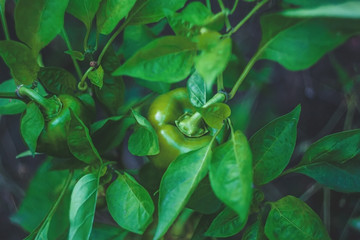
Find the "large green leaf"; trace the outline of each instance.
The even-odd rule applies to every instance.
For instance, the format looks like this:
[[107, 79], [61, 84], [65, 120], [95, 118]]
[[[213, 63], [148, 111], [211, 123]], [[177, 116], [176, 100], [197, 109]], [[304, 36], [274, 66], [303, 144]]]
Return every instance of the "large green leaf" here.
[[[26, 108], [26, 104], [22, 101], [15, 99], [0, 99], [0, 115], [5, 115], [18, 114], [23, 112]], [[5, 81], [0, 84], [0, 88], [2, 92], [10, 92], [15, 93], [16, 85], [14, 80], [10, 79]]]
[[54, 67], [42, 67], [38, 73], [38, 78], [43, 86], [44, 86], [46, 90], [54, 94], [74, 94], [77, 89], [77, 82], [75, 78], [71, 73], [66, 70], [62, 68]]
[[282, 11], [281, 15], [293, 17], [311, 18], [312, 17], [324, 17], [339, 18], [360, 19], [360, 2], [354, 1], [346, 1], [336, 3], [324, 4], [319, 6], [308, 8], [300, 8]]
[[164, 9], [175, 11], [183, 7], [188, 0], [138, 0], [129, 15], [130, 15], [131, 19], [130, 24], [135, 25], [146, 24], [156, 22], [163, 18], [165, 16]]
[[149, 121], [144, 117], [135, 111], [132, 111], [134, 117], [137, 123], [134, 131], [129, 138], [128, 145], [129, 152], [137, 156], [157, 155], [160, 151], [158, 138], [156, 132]]
[[126, 173], [122, 174], [118, 174], [117, 178], [108, 188], [106, 194], [107, 205], [110, 213], [116, 222], [123, 228], [135, 233], [142, 234], [145, 230], [152, 220], [152, 216], [155, 208], [152, 200], [149, 194], [133, 177]]
[[119, 68], [113, 72], [113, 76], [126, 75], [136, 77], [151, 81], [157, 81], [171, 83], [180, 81], [186, 78], [190, 73], [196, 51], [196, 45], [184, 37], [176, 36], [166, 36], [153, 41], [138, 51]]
[[271, 203], [271, 209], [267, 218], [265, 226], [265, 235], [271, 240], [286, 240], [290, 239], [295, 240], [312, 239], [325, 240], [330, 238], [318, 215], [305, 203], [299, 199], [292, 196], [287, 196], [275, 202]]
[[152, 41], [156, 39], [156, 36], [147, 25], [133, 25], [125, 28], [123, 38], [122, 52], [126, 60], [127, 59], [128, 59], [133, 55], [140, 49], [145, 46]]
[[337, 191], [348, 192], [360, 192], [360, 177], [359, 173], [360, 167], [360, 130], [358, 129], [333, 134], [325, 137], [312, 144], [305, 153], [304, 156], [299, 165], [294, 168], [295, 171], [306, 175], [313, 178], [320, 183], [325, 185]]
[[323, 55], [332, 50], [344, 42], [351, 36], [359, 32], [360, 28], [358, 22], [353, 20], [324, 18], [288, 18], [275, 13], [261, 18], [261, 25], [263, 34], [259, 49], [254, 58], [261, 59], [268, 59], [278, 62], [286, 68], [295, 71], [305, 69], [316, 63]]
[[70, 151], [76, 158], [86, 163], [92, 163], [96, 161], [102, 161], [102, 160], [98, 152], [93, 143], [90, 135], [89, 130], [83, 122], [70, 110], [71, 115], [71, 119], [69, 129], [67, 140]]
[[39, 137], [44, 128], [45, 124], [44, 118], [42, 113], [36, 103], [32, 102], [30, 102], [27, 106], [25, 114], [22, 117], [20, 126], [21, 134], [25, 142], [34, 156], [34, 154], [36, 150], [38, 137]]
[[34, 0], [30, 1], [26, 0], [19, 0], [16, 5], [15, 12], [15, 27], [16, 33], [19, 39], [27, 44], [33, 51], [35, 55], [44, 47], [52, 41], [61, 30], [64, 24], [64, 16], [69, 0]]
[[15, 81], [18, 85], [23, 84], [28, 85], [32, 83], [37, 77], [37, 73], [39, 69], [36, 58], [32, 53], [30, 49], [25, 45], [19, 42], [10, 40], [0, 41], [0, 55], [3, 59], [7, 66], [10, 68], [12, 76], [14, 77]]
[[245, 231], [243, 235], [241, 240], [266, 240], [267, 238], [265, 236], [264, 232], [264, 228], [263, 223], [259, 220], [257, 220], [257, 221], [248, 227]]
[[95, 223], [92, 230], [90, 237], [90, 240], [100, 240], [98, 239], [105, 240], [126, 240], [127, 238], [128, 231], [125, 230], [116, 226], [109, 225], [103, 224]]
[[236, 131], [232, 136], [230, 140], [219, 146], [214, 151], [213, 158], [210, 165], [210, 170], [209, 174], [212, 187], [217, 197], [238, 214], [241, 222], [245, 222], [248, 216], [252, 197], [252, 155], [251, 150], [245, 135], [241, 131]]
[[238, 233], [242, 230], [246, 223], [247, 219], [243, 219], [235, 212], [231, 209], [227, 207], [221, 212], [220, 212], [212, 222], [205, 234], [206, 236], [217, 237], [227, 237], [232, 236]]
[[69, 214], [70, 224], [69, 235], [69, 239], [81, 239], [85, 240], [89, 239], [92, 228], [95, 211], [97, 196], [97, 192], [99, 184], [99, 179], [94, 173], [90, 173], [80, 178], [76, 184], [72, 192], [71, 196], [71, 200]]
[[92, 22], [99, 7], [101, 0], [69, 0], [69, 3], [67, 7], [66, 11], [84, 23], [87, 29], [87, 31], [90, 31], [91, 25]]
[[111, 33], [119, 22], [120, 22], [120, 20], [127, 16], [129, 12], [135, 4], [136, 0], [106, 0], [102, 1], [99, 9], [97, 13], [97, 29], [101, 34], [105, 34], [106, 35]]
[[267, 183], [279, 176], [288, 164], [294, 150], [296, 142], [297, 130], [297, 125], [301, 109], [299, 104], [294, 110], [289, 113], [274, 120], [265, 126], [253, 135], [250, 140], [250, 145], [253, 152], [253, 160], [254, 182], [257, 185], [262, 185]]
[[159, 220], [154, 239], [160, 239], [166, 232], [189, 200], [192, 194], [200, 182], [206, 175], [208, 170], [208, 167], [212, 154], [210, 145], [200, 149], [181, 155], [171, 163], [164, 174], [160, 185], [159, 194]]
[[[11, 217], [11, 221], [19, 225], [27, 231], [31, 232], [36, 229], [49, 212], [59, 196], [69, 171], [51, 171], [51, 165], [49, 161], [45, 161], [38, 169], [27, 190], [24, 198], [17, 213]], [[71, 188], [69, 188], [66, 193], [62, 201], [51, 220], [46, 239], [52, 240], [59, 239], [59, 236], [63, 234], [69, 226], [69, 207]]]

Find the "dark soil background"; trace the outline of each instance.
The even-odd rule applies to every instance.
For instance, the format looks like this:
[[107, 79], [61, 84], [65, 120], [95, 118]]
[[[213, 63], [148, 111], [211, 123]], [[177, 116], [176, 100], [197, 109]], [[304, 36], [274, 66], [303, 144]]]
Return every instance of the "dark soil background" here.
[[[255, 65], [255, 69], [259, 71], [265, 67], [271, 69], [271, 73], [254, 88], [249, 88], [238, 94], [237, 98], [230, 102], [233, 113], [232, 118], [241, 117], [245, 119], [241, 122], [235, 122], [249, 137], [256, 131], [274, 118], [289, 112], [300, 103], [302, 110], [298, 128], [298, 134], [297, 145], [290, 166], [297, 163], [308, 146], [318, 139], [326, 135], [346, 129], [360, 128], [359, 102], [360, 58], [360, 37], [353, 37], [329, 54], [325, 55], [317, 64], [307, 70], [295, 72], [290, 72], [274, 62], [260, 61]], [[18, 208], [24, 196], [29, 183], [37, 168], [44, 161], [44, 156], [39, 155], [34, 158], [29, 157], [16, 159], [17, 155], [27, 150], [21, 138], [19, 130], [20, 115], [0, 116], [0, 239], [9, 240], [22, 239], [28, 235], [19, 227], [11, 223], [9, 218]], [[329, 229], [332, 239], [360, 239], [360, 233], [349, 225], [349, 219], [360, 216], [360, 194], [348, 194], [331, 191], [323, 191], [322, 187], [315, 191], [307, 190], [318, 187], [312, 179], [301, 175], [292, 174], [280, 178], [263, 188], [267, 200], [276, 200], [287, 195], [301, 196], [316, 212], [322, 218], [324, 214], [324, 194], [330, 194]], [[258, 16], [263, 12], [272, 11], [275, 7], [277, 1], [273, 1], [265, 7], [240, 30], [233, 37], [235, 44], [248, 60], [256, 50], [261, 36]], [[45, 65], [63, 67], [74, 72], [70, 58], [63, 53], [67, 48], [59, 37], [42, 51]], [[69, 34], [75, 49], [80, 49], [84, 32], [84, 26], [71, 16], [67, 15], [66, 20], [66, 27], [70, 27]], [[354, 82], [353, 90], [349, 93], [345, 93], [331, 59], [335, 59], [347, 72]], [[14, 7], [13, 1], [7, 1], [6, 12], [11, 38], [16, 39], [13, 17]], [[241, 3], [236, 14], [230, 19], [233, 26], [252, 9], [253, 3]], [[0, 82], [10, 79], [10, 73], [4, 62], [0, 59]], [[251, 104], [246, 116], [241, 114], [245, 108], [243, 102], [251, 100]], [[126, 86], [129, 91], [136, 87], [131, 81], [126, 81]], [[5, 39], [1, 29], [0, 40]], [[118, 38], [117, 45], [121, 45], [121, 37]], [[233, 1], [225, 1], [230, 7]]]

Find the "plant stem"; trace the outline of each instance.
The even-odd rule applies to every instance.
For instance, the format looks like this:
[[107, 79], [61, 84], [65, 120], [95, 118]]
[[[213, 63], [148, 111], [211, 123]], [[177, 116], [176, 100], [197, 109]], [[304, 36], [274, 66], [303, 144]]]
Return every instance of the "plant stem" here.
[[[65, 30], [65, 28], [62, 28], [61, 34], [65, 42], [68, 49], [68, 50], [73, 51], [72, 47], [67, 34]], [[77, 61], [74, 56], [70, 54], [70, 56], [72, 60], [76, 71], [79, 78], [80, 80], [82, 77], [82, 73], [80, 69], [79, 65]]]
[[14, 92], [0, 92], [0, 98], [13, 99], [23, 100]]
[[[10, 40], [10, 37], [8, 29], [7, 24], [5, 13], [5, 9], [0, 9], [1, 19], [2, 25], [6, 40]], [[4, 6], [6, 2], [7, 1], [5, 1]]]
[[299, 198], [304, 201], [306, 201], [311, 198], [314, 194], [318, 192], [322, 187], [319, 183], [316, 183], [314, 184], [303, 193]]
[[82, 77], [78, 85], [78, 89], [82, 91], [85, 91], [87, 88], [87, 86], [86, 82], [85, 82], [88, 75], [94, 68], [95, 67], [89, 67]]
[[258, 51], [250, 60], [244, 69], [242, 73], [237, 81], [229, 94], [229, 100], [233, 98], [235, 95], [238, 89], [246, 77], [257, 60], [261, 53], [261, 51]]
[[[258, 9], [262, 7], [262, 6], [268, 2], [268, 0], [263, 0], [255, 6], [237, 25], [228, 33], [223, 36], [228, 37], [229, 37], [234, 33], [241, 28], [242, 25], [256, 13]], [[234, 7], [232, 11], [235, 10]]]
[[90, 34], [91, 28], [91, 24], [89, 28], [89, 29], [86, 30], [86, 34], [83, 41], [84, 51], [85, 53], [88, 49], [88, 39]]
[[237, 7], [239, 0], [235, 0], [233, 7], [230, 12], [230, 14], [233, 14], [235, 11]]
[[231, 26], [228, 16], [229, 11], [226, 9], [224, 4], [222, 0], [218, 0], [218, 3], [223, 13], [224, 12], [226, 16], [225, 20], [226, 30], [227, 31], [229, 31], [231, 28]]
[[207, 8], [211, 11], [211, 4], [210, 0], [206, 0], [206, 4]]
[[223, 76], [221, 73], [217, 78], [217, 90], [220, 91], [224, 90], [223, 77]]

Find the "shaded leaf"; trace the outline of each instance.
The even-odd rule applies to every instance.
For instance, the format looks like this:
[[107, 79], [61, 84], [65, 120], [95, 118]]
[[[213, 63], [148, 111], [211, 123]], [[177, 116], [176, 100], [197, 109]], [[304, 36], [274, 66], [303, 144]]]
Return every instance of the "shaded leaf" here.
[[105, 0], [101, 2], [100, 7], [97, 13], [97, 31], [98, 31], [102, 34], [106, 35], [111, 33], [120, 21], [122, 19], [127, 16], [129, 12], [135, 4], [136, 0]]
[[202, 107], [206, 102], [206, 86], [205, 82], [198, 72], [194, 72], [189, 78], [187, 82], [187, 89], [189, 93], [190, 99], [191, 104], [196, 107]]
[[110, 225], [95, 223], [92, 230], [90, 237], [90, 240], [100, 240], [98, 239], [105, 240], [126, 240], [126, 238], [128, 233], [129, 232], [125, 230], [116, 226], [117, 227]]
[[70, 224], [69, 235], [69, 239], [89, 239], [91, 233], [95, 211], [97, 196], [97, 191], [99, 183], [98, 177], [94, 173], [90, 173], [83, 176], [76, 184], [72, 192], [71, 196], [71, 200], [69, 214]]
[[20, 131], [21, 129], [21, 134], [25, 142], [34, 156], [34, 154], [36, 150], [37, 145], [37, 141], [40, 135], [44, 128], [45, 124], [43, 115], [36, 103], [32, 102], [30, 102], [27, 106], [25, 114], [22, 116], [21, 120]]
[[216, 216], [216, 217], [211, 223], [205, 234], [206, 236], [217, 237], [227, 237], [232, 236], [238, 233], [242, 230], [246, 223], [246, 219], [241, 219], [241, 217], [235, 212], [231, 209], [227, 207]]
[[47, 91], [51, 92], [51, 93], [59, 95], [60, 94], [75, 94], [73, 93], [77, 91], [77, 81], [73, 75], [65, 69], [56, 67], [42, 67], [38, 73], [38, 78]]
[[152, 200], [148, 192], [139, 184], [138, 184], [134, 178], [125, 172], [124, 174], [118, 174], [117, 178], [108, 188], [106, 194], [107, 205], [109, 209], [110, 214], [119, 225], [123, 228], [135, 233], [142, 234], [145, 230], [152, 220], [152, 215], [154, 211], [154, 205]]
[[[9, 99], [1, 98], [0, 101], [0, 115], [9, 115], [22, 113], [26, 108], [26, 104], [23, 101], [15, 99]], [[15, 93], [16, 85], [14, 80], [10, 79], [5, 81], [0, 84], [0, 88], [2, 92], [10, 92]]]
[[32, 83], [36, 79], [39, 68], [36, 58], [28, 47], [22, 43], [10, 40], [6, 40], [4, 41], [0, 41], [0, 55], [3, 59], [7, 66], [10, 68], [12, 76], [15, 78], [17, 85], [23, 84], [28, 85]]
[[137, 123], [134, 131], [129, 138], [128, 143], [128, 148], [130, 153], [134, 155], [139, 156], [155, 155], [160, 152], [159, 147], [159, 143], [158, 138], [156, 132], [148, 120], [135, 111], [132, 111], [134, 117]]
[[88, 74], [88, 78], [90, 79], [91, 83], [97, 86], [101, 89], [103, 85], [103, 83], [104, 71], [101, 65], [99, 65], [99, 66]]
[[175, 11], [183, 7], [188, 0], [138, 0], [129, 15], [131, 18], [130, 24], [133, 25], [147, 24], [150, 23], [157, 22], [165, 16], [164, 9]]
[[264, 227], [261, 221], [259, 220], [257, 220], [257, 221], [248, 227], [246, 229], [243, 235], [241, 240], [265, 240], [267, 239], [264, 233]]
[[292, 196], [287, 196], [275, 202], [271, 203], [271, 209], [267, 218], [265, 226], [265, 235], [271, 240], [282, 240], [291, 239], [295, 240], [310, 239], [317, 239], [321, 240], [330, 239], [330, 238], [318, 215], [305, 203], [299, 199]]
[[253, 154], [253, 160], [254, 182], [257, 185], [262, 185], [267, 183], [279, 176], [288, 164], [294, 150], [296, 142], [297, 130], [297, 125], [301, 109], [299, 104], [296, 108], [289, 113], [274, 120], [255, 133], [250, 140], [250, 144]]
[[208, 167], [212, 154], [210, 145], [181, 155], [171, 163], [164, 174], [160, 185], [159, 194], [159, 220], [154, 239], [160, 239], [166, 232], [189, 200], [192, 194], [202, 179], [206, 176]]
[[220, 129], [223, 125], [223, 121], [228, 118], [231, 114], [231, 110], [229, 106], [227, 104], [221, 103], [216, 103], [212, 104], [208, 107], [204, 108], [200, 108], [199, 111], [207, 125], [211, 127], [216, 129]]
[[244, 134], [237, 130], [228, 141], [221, 145], [215, 148], [209, 170], [210, 181], [213, 189], [217, 197], [239, 215], [239, 220], [245, 222], [249, 213], [252, 197], [252, 155], [250, 147]]
[[125, 28], [123, 38], [122, 52], [126, 60], [127, 59], [128, 59], [132, 56], [140, 49], [145, 46], [149, 43], [156, 39], [156, 36], [147, 25], [132, 25]]
[[69, 3], [67, 7], [66, 11], [84, 23], [86, 27], [87, 31], [90, 31], [91, 24], [94, 17], [99, 7], [101, 0], [69, 0]]
[[32, 49], [35, 56], [37, 56], [38, 52], [53, 40], [63, 27], [65, 11], [68, 4], [69, 0], [39, 0], [33, 1], [23, 0], [19, 0], [16, 5], [15, 12], [15, 27], [16, 33], [19, 39], [27, 44]]
[[89, 130], [83, 122], [79, 118], [79, 117], [74, 114], [72, 110], [70, 110], [71, 115], [71, 119], [67, 139], [68, 145], [71, 153], [78, 159], [86, 163], [91, 163], [97, 160], [101, 162], [101, 158], [98, 152], [93, 143], [89, 133]]
[[180, 81], [186, 78], [190, 73], [196, 49], [196, 45], [185, 38], [173, 36], [167, 36], [155, 40], [142, 48], [119, 68], [113, 72], [113, 76], [126, 75], [141, 78], [150, 81], [157, 81], [171, 83]]

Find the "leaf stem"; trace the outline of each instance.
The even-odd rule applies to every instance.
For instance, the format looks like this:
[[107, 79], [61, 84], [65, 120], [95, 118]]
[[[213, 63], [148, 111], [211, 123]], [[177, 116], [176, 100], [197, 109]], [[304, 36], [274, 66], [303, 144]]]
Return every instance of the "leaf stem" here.
[[217, 78], [217, 88], [218, 92], [224, 90], [223, 78], [223, 74], [220, 74]]
[[88, 75], [94, 68], [95, 67], [89, 67], [82, 77], [78, 85], [78, 89], [81, 91], [85, 91], [87, 89], [87, 85], [86, 82], [85, 82]]
[[91, 24], [89, 28], [89, 29], [86, 30], [86, 34], [83, 41], [84, 51], [85, 53], [88, 49], [88, 41], [91, 29]]
[[223, 12], [224, 12], [226, 17], [225, 19], [226, 31], [230, 30], [232, 28], [229, 20], [228, 15], [229, 11], [226, 9], [224, 4], [222, 0], [218, 0], [218, 3], [222, 11]]
[[318, 183], [316, 183], [314, 184], [303, 193], [299, 198], [304, 201], [307, 201], [309, 199], [323, 187]]
[[0, 98], [13, 99], [24, 100], [22, 99], [14, 92], [0, 92]]
[[235, 11], [237, 7], [239, 0], [235, 0], [233, 7], [230, 12], [230, 14], [233, 14]]
[[211, 11], [211, 4], [210, 0], [206, 0], [206, 4], [207, 8]]
[[257, 60], [261, 53], [261, 51], [258, 51], [250, 60], [244, 69], [242, 73], [237, 81], [229, 94], [229, 100], [233, 98], [235, 95], [238, 89], [246, 77]]
[[[7, 24], [5, 13], [5, 9], [0, 9], [1, 19], [2, 25], [6, 40], [10, 40], [10, 37], [8, 29]], [[7, 1], [5, 1], [4, 6], [6, 2]]]
[[[64, 39], [65, 42], [68, 49], [68, 50], [73, 51], [72, 47], [67, 34], [65, 30], [65, 28], [62, 28], [61, 34], [63, 39]], [[80, 80], [82, 77], [82, 73], [81, 71], [78, 63], [74, 56], [70, 54], [70, 56], [72, 60], [76, 71], [79, 78]]]
[[[231, 31], [224, 35], [226, 37], [230, 37], [230, 36], [241, 28], [243, 24], [247, 22], [247, 20], [255, 14], [259, 8], [260, 8], [269, 1], [267, 0], [263, 0], [255, 6], [245, 17], [245, 18], [242, 19]], [[234, 7], [232, 11], [235, 10]]]

